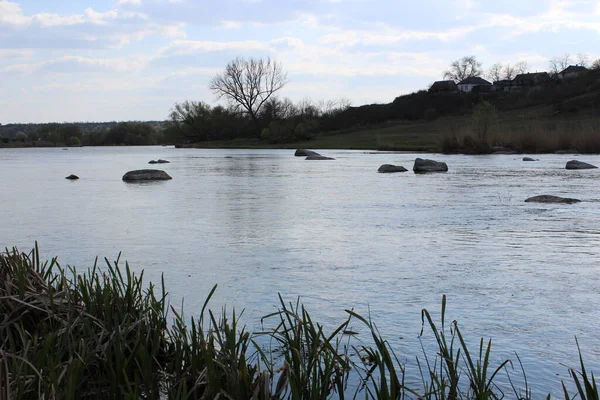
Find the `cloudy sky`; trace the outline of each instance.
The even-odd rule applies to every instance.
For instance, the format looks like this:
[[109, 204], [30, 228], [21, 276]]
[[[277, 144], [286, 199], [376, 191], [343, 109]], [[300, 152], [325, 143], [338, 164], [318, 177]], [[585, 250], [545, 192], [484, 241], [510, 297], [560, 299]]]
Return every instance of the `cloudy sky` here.
[[289, 83], [279, 94], [292, 99], [349, 99], [353, 105], [391, 102], [396, 96], [425, 88], [435, 80], [439, 80], [450, 62], [465, 55], [476, 55], [486, 69], [496, 62], [513, 63], [526, 60], [531, 70], [547, 70], [549, 58], [566, 54], [585, 53], [591, 61], [600, 57], [600, 0], [547, 1], [541, 0], [219, 0], [0, 0], [0, 123], [18, 122], [164, 120], [175, 102], [194, 100], [216, 104], [214, 95], [207, 88], [210, 78], [235, 57], [270, 57], [279, 60], [288, 72]]

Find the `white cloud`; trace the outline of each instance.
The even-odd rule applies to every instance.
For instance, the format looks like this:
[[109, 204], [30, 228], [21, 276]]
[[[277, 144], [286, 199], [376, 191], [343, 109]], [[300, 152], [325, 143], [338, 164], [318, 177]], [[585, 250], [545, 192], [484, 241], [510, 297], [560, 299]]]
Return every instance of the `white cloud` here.
[[65, 73], [73, 73], [87, 67], [93, 67], [98, 71], [133, 72], [142, 70], [152, 58], [144, 55], [134, 55], [129, 57], [107, 58], [93, 58], [78, 56], [65, 56], [55, 59], [34, 63], [28, 63], [14, 64], [1, 68], [0, 71], [5, 73], [28, 74], [36, 73], [43, 70], [52, 71], [59, 67], [59, 71]]
[[268, 51], [273, 50], [266, 44], [255, 40], [241, 41], [229, 41], [227, 42], [213, 41], [176, 40], [171, 42], [168, 46], [159, 49], [158, 53], [162, 55], [176, 55], [191, 54], [201, 52], [221, 51], [226, 50], [246, 51], [255, 50]]
[[5, 24], [17, 26], [27, 25], [29, 19], [23, 15], [22, 10], [19, 4], [7, 1], [8, 0], [0, 0], [0, 23]]
[[16, 3], [10, 2], [6, 0], [0, 0], [0, 24], [5, 24], [20, 27], [30, 25], [37, 25], [45, 27], [69, 26], [86, 24], [101, 25], [105, 25], [111, 21], [137, 18], [142, 19], [147, 19], [147, 16], [141, 13], [114, 10], [110, 10], [105, 12], [98, 12], [90, 8], [85, 9], [83, 14], [74, 14], [65, 16], [54, 13], [39, 13], [28, 16], [24, 15], [20, 6]]
[[141, 5], [142, 1], [140, 0], [118, 0], [118, 4], [126, 4]]

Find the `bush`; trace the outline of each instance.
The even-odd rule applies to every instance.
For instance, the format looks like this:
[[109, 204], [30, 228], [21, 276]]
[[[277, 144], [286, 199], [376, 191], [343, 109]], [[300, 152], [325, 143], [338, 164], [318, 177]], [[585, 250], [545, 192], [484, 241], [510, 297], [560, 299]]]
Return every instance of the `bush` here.
[[478, 103], [474, 108], [471, 119], [473, 129], [480, 143], [487, 145], [488, 136], [498, 122], [498, 114], [496, 108], [490, 103], [484, 100]]

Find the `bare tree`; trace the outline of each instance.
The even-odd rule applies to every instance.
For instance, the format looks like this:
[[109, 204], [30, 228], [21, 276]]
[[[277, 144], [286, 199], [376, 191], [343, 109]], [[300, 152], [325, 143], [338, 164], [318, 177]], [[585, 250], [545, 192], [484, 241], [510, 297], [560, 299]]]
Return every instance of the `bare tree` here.
[[460, 81], [469, 77], [474, 77], [479, 76], [483, 74], [482, 63], [478, 61], [475, 56], [466, 56], [462, 58], [451, 63], [449, 70], [445, 71], [443, 75], [444, 79]]
[[571, 63], [571, 57], [569, 53], [565, 53], [560, 59], [560, 65], [562, 70], [566, 69]]
[[527, 62], [525, 61], [519, 61], [514, 65], [515, 74], [523, 74], [528, 73], [529, 69], [529, 66]]
[[600, 59], [598, 59], [594, 61], [591, 66], [591, 69], [596, 70], [600, 70]]
[[508, 64], [504, 67], [503, 74], [503, 78], [506, 80], [512, 80], [515, 76], [515, 68], [509, 64]]
[[589, 63], [589, 58], [587, 54], [583, 53], [578, 53], [577, 56], [577, 64], [580, 66], [587, 67]]
[[549, 74], [556, 77], [561, 70], [562, 70], [560, 66], [560, 59], [557, 57], [555, 57], [549, 60]]
[[216, 95], [218, 99], [225, 98], [234, 106], [250, 116], [256, 126], [257, 136], [260, 137], [260, 130], [259, 112], [267, 100], [276, 92], [284, 87], [287, 82], [287, 74], [283, 69], [280, 63], [270, 59], [251, 59], [236, 58], [228, 63], [224, 72], [218, 74], [212, 79], [209, 87]]
[[503, 66], [499, 61], [491, 66], [487, 73], [487, 77], [491, 79], [493, 81], [498, 81], [502, 80], [502, 72]]

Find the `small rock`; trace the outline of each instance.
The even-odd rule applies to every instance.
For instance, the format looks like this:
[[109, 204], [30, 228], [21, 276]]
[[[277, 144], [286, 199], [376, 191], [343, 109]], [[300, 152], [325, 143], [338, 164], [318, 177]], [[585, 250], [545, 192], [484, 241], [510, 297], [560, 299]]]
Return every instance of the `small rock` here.
[[304, 160], [335, 160], [335, 158], [327, 157], [319, 155], [311, 155], [313, 156], [309, 156]]
[[417, 173], [434, 172], [444, 172], [448, 171], [448, 167], [446, 163], [427, 159], [416, 158], [413, 168], [413, 171]]
[[154, 160], [152, 160], [147, 163], [149, 164], [157, 164], [158, 162]]
[[562, 203], [569, 204], [581, 202], [581, 200], [572, 198], [565, 198], [557, 196], [549, 195], [538, 195], [540, 196], [536, 196], [526, 199], [525, 202], [529, 202], [550, 203]]
[[573, 169], [593, 169], [598, 168], [597, 166], [587, 163], [576, 160], [571, 160], [566, 163], [566, 169], [572, 170]]
[[166, 172], [161, 170], [147, 169], [140, 170], [135, 170], [127, 172], [122, 178], [122, 180], [127, 182], [161, 180], [169, 180], [173, 178], [166, 173]]
[[73, 180], [78, 180], [79, 178], [79, 177], [73, 174], [72, 174], [68, 176], [64, 179]]
[[167, 163], [171, 163], [168, 161], [163, 159], [159, 159], [158, 158], [157, 163], [162, 164]]
[[388, 173], [401, 172], [405, 172], [408, 170], [402, 166], [398, 166], [389, 164], [384, 164], [379, 167], [378, 172], [381, 173]]
[[295, 156], [305, 156], [303, 157], [310, 156], [320, 156], [320, 154], [314, 151], [305, 149], [297, 149], [295, 153]]
[[534, 159], [529, 157], [525, 157], [521, 160], [524, 161], [531, 162], [535, 161], [539, 161], [538, 159]]

